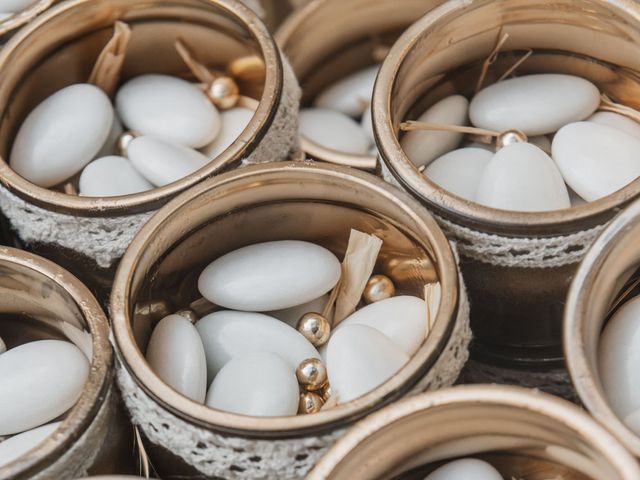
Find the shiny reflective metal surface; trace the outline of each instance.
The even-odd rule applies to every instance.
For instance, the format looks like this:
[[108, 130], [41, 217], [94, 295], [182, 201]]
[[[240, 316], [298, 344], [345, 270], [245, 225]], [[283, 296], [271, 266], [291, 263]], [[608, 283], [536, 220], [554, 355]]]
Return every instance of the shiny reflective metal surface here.
[[[113, 288], [110, 307], [117, 349], [121, 352], [124, 364], [135, 380], [156, 402], [187, 421], [217, 431], [230, 432], [249, 437], [287, 438], [293, 436], [319, 434], [345, 425], [406, 393], [432, 366], [451, 335], [458, 304], [458, 279], [454, 259], [448, 243], [435, 222], [415, 201], [371, 175], [355, 170], [326, 164], [320, 165], [307, 162], [282, 162], [239, 169], [202, 184], [177, 198], [161, 210], [142, 229], [121, 261]], [[374, 234], [384, 241], [375, 273], [384, 273], [394, 281], [399, 294], [423, 295], [424, 284], [439, 279], [443, 294], [433, 330], [415, 355], [392, 379], [368, 394], [346, 404], [311, 415], [275, 418], [253, 418], [207, 408], [182, 396], [162, 382], [150, 369], [143, 357], [152, 323], [161, 317], [144, 307], [168, 302], [170, 312], [184, 308], [199, 296], [195, 282], [203, 268], [214, 259], [239, 247], [268, 240], [291, 239], [312, 241], [328, 248], [342, 258], [352, 228]]]
[[[389, 48], [404, 29], [431, 9], [440, 4], [442, 0], [317, 0], [296, 11], [282, 24], [276, 33], [276, 40], [289, 60], [303, 89], [302, 106], [309, 106], [315, 97], [333, 82], [381, 61]], [[376, 155], [350, 155], [320, 145], [302, 136], [301, 145], [306, 154], [312, 158], [342, 165], [369, 170], [376, 169]]]
[[545, 480], [553, 479], [572, 480], [635, 480], [640, 478], [640, 467], [634, 459], [610, 434], [576, 406], [552, 396], [515, 387], [482, 385], [454, 387], [406, 399], [378, 411], [357, 424], [333, 446], [307, 477], [307, 480], [378, 480], [387, 479], [422, 480], [429, 473], [447, 461], [469, 456], [490, 461], [506, 479]]
[[614, 413], [609, 406], [601, 381], [599, 370], [598, 346], [600, 334], [610, 317], [612, 309], [639, 292], [625, 287], [636, 285], [639, 277], [640, 259], [640, 202], [637, 201], [627, 208], [611, 223], [594, 244], [575, 275], [567, 300], [564, 321], [564, 347], [569, 371], [575, 388], [582, 402], [589, 412], [617, 437], [636, 457], [640, 458], [640, 437], [629, 429]]
[[[373, 98], [374, 127], [383, 159], [400, 183], [433, 211], [446, 219], [481, 232], [510, 237], [540, 238], [569, 234], [592, 228], [609, 220], [623, 207], [640, 194], [640, 179], [609, 196], [572, 209], [535, 213], [493, 209], [463, 199], [451, 194], [430, 181], [409, 161], [399, 144], [399, 124], [406, 119], [414, 119], [435, 102], [454, 92], [472, 96], [483, 62], [501, 35], [509, 35], [500, 55], [489, 70], [485, 85], [492, 83], [530, 49], [534, 52], [518, 69], [517, 73], [559, 72], [574, 74], [588, 79], [617, 101], [638, 109], [640, 100], [640, 4], [626, 0], [557, 0], [542, 2], [535, 0], [453, 0], [430, 12], [409, 28], [392, 48], [379, 74]], [[500, 267], [464, 258], [461, 265], [470, 294], [477, 358], [517, 369], [562, 367], [561, 323], [564, 298], [576, 265], [541, 269]]]
[[[14, 480], [30, 478], [58, 459], [75, 443], [92, 421], [103, 401], [112, 380], [113, 361], [107, 319], [97, 302], [85, 286], [69, 273], [51, 262], [26, 252], [6, 247], [0, 247], [0, 335], [10, 348], [32, 341], [51, 338], [69, 340], [83, 349], [82, 337], [89, 334], [93, 353], [90, 373], [82, 395], [76, 404], [69, 412], [54, 438], [50, 437], [37, 448], [4, 467], [0, 469], [0, 480]], [[104, 438], [105, 448], [99, 455], [98, 462], [105, 460], [112, 466], [121, 454], [121, 445], [110, 444], [111, 435], [118, 435], [121, 425], [114, 424], [112, 433]]]

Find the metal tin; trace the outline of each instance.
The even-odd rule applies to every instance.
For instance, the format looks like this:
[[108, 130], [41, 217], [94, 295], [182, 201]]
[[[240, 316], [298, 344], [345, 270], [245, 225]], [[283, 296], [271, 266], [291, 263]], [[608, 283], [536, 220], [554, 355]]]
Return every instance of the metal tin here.
[[[478, 232], [509, 238], [529, 238], [538, 240], [578, 233], [603, 225], [625, 205], [640, 194], [640, 179], [604, 198], [575, 208], [545, 212], [518, 212], [489, 208], [453, 195], [428, 180], [406, 157], [398, 142], [399, 122], [416, 117], [436, 101], [455, 92], [471, 96], [483, 64], [501, 34], [509, 33], [504, 51], [491, 66], [485, 85], [492, 83], [530, 48], [534, 52], [517, 70], [518, 74], [549, 72], [569, 73], [587, 78], [618, 101], [635, 108], [640, 108], [640, 59], [635, 53], [640, 45], [640, 6], [637, 2], [621, 0], [557, 0], [541, 2], [536, 0], [452, 0], [427, 14], [407, 30], [393, 47], [379, 73], [373, 99], [374, 127], [380, 151], [386, 165], [403, 186], [443, 219]], [[511, 268], [463, 257], [460, 264], [473, 304], [474, 355], [478, 360], [503, 367], [525, 370], [542, 370], [562, 367], [561, 322], [565, 295], [577, 265], [573, 263], [547, 268]]]
[[584, 406], [636, 456], [640, 459], [640, 436], [633, 433], [611, 409], [601, 383], [599, 370], [598, 347], [600, 334], [610, 316], [612, 310], [638, 291], [632, 287], [637, 282], [640, 263], [640, 245], [638, 241], [640, 233], [640, 201], [636, 201], [615, 218], [596, 241], [587, 254], [576, 274], [568, 294], [564, 320], [564, 347], [569, 371], [575, 388]]
[[323, 458], [309, 475], [306, 480], [366, 480], [400, 478], [408, 480], [420, 480], [443, 463], [462, 457], [480, 458], [491, 462], [506, 479], [548, 480], [552, 478], [567, 480], [605, 479], [610, 480], [635, 480], [640, 478], [640, 468], [632, 456], [604, 429], [578, 408], [568, 402], [546, 394], [517, 387], [479, 385], [475, 386], [459, 386], [406, 399], [377, 412], [354, 426]]
[[[116, 347], [125, 369], [153, 401], [189, 424], [234, 437], [269, 440], [312, 437], [341, 429], [370, 412], [406, 394], [432, 367], [450, 338], [456, 319], [459, 297], [457, 269], [450, 246], [436, 223], [418, 203], [372, 175], [340, 166], [307, 162], [281, 162], [240, 169], [220, 176], [188, 191], [159, 211], [141, 230], [122, 259], [115, 279], [110, 308]], [[323, 245], [342, 258], [351, 228], [375, 234], [384, 241], [376, 269], [392, 277], [399, 292], [422, 296], [424, 284], [438, 279], [442, 287], [442, 298], [433, 329], [416, 354], [392, 379], [364, 396], [340, 406], [314, 414], [291, 417], [254, 418], [211, 409], [179, 394], [159, 379], [144, 360], [144, 353], [149, 332], [149, 317], [141, 314], [150, 304], [167, 303], [167, 309], [151, 316], [151, 321], [187, 305], [198, 297], [197, 279], [204, 266], [222, 254], [253, 243], [283, 239], [307, 240]], [[165, 453], [151, 458], [154, 466], [163, 465], [162, 475], [183, 475], [188, 471], [177, 456]]]
[[[16, 480], [41, 477], [48, 468], [74, 449], [81, 436], [87, 432], [101, 408], [107, 408], [104, 420], [113, 427], [104, 431], [101, 440], [85, 447], [91, 449], [84, 454], [93, 454], [96, 449], [100, 450], [93, 464], [95, 469], [103, 472], [117, 465], [124, 466], [131, 449], [131, 443], [124, 445], [118, 443], [126, 433], [124, 425], [115, 422], [113, 406], [104, 403], [113, 400], [114, 394], [109, 394], [113, 378], [113, 362], [107, 318], [98, 303], [85, 286], [68, 272], [49, 261], [26, 252], [6, 247], [0, 247], [0, 334], [10, 348], [31, 341], [50, 338], [70, 340], [86, 352], [82, 337], [88, 333], [91, 339], [92, 354], [90, 374], [82, 394], [75, 406], [69, 411], [59, 429], [41, 444], [15, 461], [0, 468], [0, 480]], [[78, 473], [70, 470], [67, 475]]]
[[0, 45], [6, 41], [14, 33], [20, 28], [33, 20], [53, 5], [58, 0], [36, 0], [27, 8], [4, 20], [0, 20]]
[[[155, 210], [182, 191], [219, 172], [236, 166], [257, 147], [271, 125], [283, 95], [284, 72], [278, 49], [267, 29], [251, 10], [238, 2], [230, 0], [71, 0], [59, 4], [34, 20], [12, 37], [0, 53], [0, 182], [12, 193], [29, 203], [53, 212], [75, 216], [81, 219], [99, 217], [113, 217]], [[189, 72], [175, 51], [174, 42], [179, 37], [189, 44], [195, 56], [206, 64], [233, 68], [244, 94], [260, 99], [256, 112], [248, 125], [233, 144], [206, 166], [191, 175], [163, 187], [131, 195], [112, 197], [82, 197], [36, 186], [12, 171], [7, 162], [11, 142], [25, 117], [38, 103], [64, 86], [78, 82], [86, 82], [99, 53], [112, 34], [114, 23], [117, 19], [126, 22], [132, 27], [133, 33], [123, 68], [123, 79], [150, 72], [184, 76]], [[93, 284], [96, 271], [109, 283], [114, 272], [104, 272], [90, 259], [83, 259], [77, 252], [43, 247], [42, 251]]]
[[[289, 60], [303, 89], [302, 105], [309, 105], [318, 94], [333, 82], [360, 70], [381, 62], [389, 48], [404, 29], [431, 9], [442, 3], [442, 0], [398, 0], [391, 2], [384, 0], [316, 0], [295, 11], [288, 17], [275, 34], [276, 40]], [[304, 152], [313, 159], [375, 171], [377, 160], [375, 155], [351, 155], [322, 146], [302, 136], [301, 142]]]

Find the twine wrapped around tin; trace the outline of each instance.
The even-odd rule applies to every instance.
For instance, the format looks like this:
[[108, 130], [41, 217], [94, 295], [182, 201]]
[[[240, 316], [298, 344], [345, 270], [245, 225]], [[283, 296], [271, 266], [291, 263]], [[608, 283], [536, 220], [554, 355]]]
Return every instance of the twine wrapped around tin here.
[[[619, 102], [637, 108], [640, 84], [632, 72], [640, 70], [638, 58], [631, 53], [640, 45], [640, 10], [637, 4], [606, 1], [581, 0], [577, 3], [565, 0], [548, 3], [514, 0], [495, 2], [487, 0], [454, 0], [434, 9], [409, 28], [393, 46], [379, 73], [373, 97], [374, 128], [383, 162], [379, 171], [382, 177], [416, 196], [429, 208], [448, 237], [456, 241], [461, 257], [461, 267], [473, 306], [472, 325], [475, 339], [471, 356], [485, 365], [474, 371], [483, 373], [477, 380], [488, 380], [490, 371], [494, 373], [493, 381], [512, 381], [510, 369], [521, 370], [527, 384], [555, 391], [563, 372], [561, 340], [562, 307], [570, 279], [589, 246], [617, 211], [640, 194], [640, 182], [636, 181], [607, 197], [574, 208], [547, 212], [521, 212], [493, 209], [462, 199], [444, 190], [424, 176], [403, 152], [399, 140], [401, 122], [417, 117], [438, 100], [455, 93], [472, 96], [489, 54], [495, 49], [497, 39], [502, 39], [500, 52], [486, 71], [484, 86], [495, 82], [526, 54], [526, 60], [517, 66], [518, 75], [537, 73], [566, 73], [585, 77]], [[552, 370], [559, 375], [548, 377], [541, 373]], [[612, 31], [625, 31], [624, 38], [616, 34]]]
[[[201, 474], [230, 479], [300, 479], [353, 421], [395, 398], [454, 384], [467, 358], [470, 339], [469, 310], [464, 285], [459, 277], [451, 247], [427, 213], [408, 196], [370, 175], [347, 168], [303, 162], [286, 162], [234, 171], [200, 185], [164, 207], [141, 231], [123, 258], [111, 297], [114, 342], [120, 363], [117, 376], [122, 395], [132, 419], [147, 439]], [[432, 330], [421, 347], [403, 368], [386, 383], [356, 400], [313, 414], [282, 418], [250, 418], [208, 408], [187, 399], [165, 385], [149, 368], [141, 355], [145, 345], [134, 339], [130, 332], [139, 328], [135, 315], [136, 305], [160, 297], [177, 306], [181, 304], [170, 292], [194, 290], [194, 274], [213, 258], [242, 245], [277, 239], [297, 239], [318, 242], [335, 251], [344, 252], [350, 228], [374, 234], [383, 241], [376, 268], [391, 278], [399, 291], [422, 296], [425, 283], [437, 281], [442, 285], [442, 296]], [[218, 233], [216, 246], [203, 251], [201, 247], [214, 231]], [[175, 461], [170, 475], [188, 475]], [[197, 218], [185, 218], [184, 211], [199, 212]], [[173, 287], [176, 278], [191, 279]], [[315, 220], [311, 223], [302, 222], [309, 217]], [[223, 231], [234, 235], [219, 235]], [[138, 275], [143, 270], [150, 274]]]
[[[239, 3], [202, 0], [152, 0], [110, 0], [102, 2], [87, 0], [72, 0], [50, 10], [37, 22], [26, 27], [5, 46], [0, 54], [0, 71], [4, 81], [0, 89], [0, 112], [11, 108], [12, 116], [5, 115], [0, 131], [2, 156], [5, 161], [0, 161], [0, 207], [20, 239], [30, 246], [49, 245], [89, 258], [99, 267], [107, 269], [117, 262], [137, 231], [159, 207], [175, 195], [202, 180], [229, 168], [286, 159], [298, 149], [297, 130], [297, 115], [300, 93], [296, 78], [264, 26], [250, 10]], [[151, 71], [179, 75], [187, 71], [174, 49], [175, 38], [184, 38], [203, 60], [212, 65], [225, 62], [246, 93], [260, 99], [255, 115], [247, 127], [231, 146], [201, 170], [167, 186], [136, 194], [119, 197], [96, 198], [72, 196], [35, 186], [13, 172], [7, 164], [11, 137], [28, 111], [39, 101], [63, 86], [86, 79], [99, 51], [96, 47], [105, 43], [108, 31], [118, 19], [126, 22], [132, 27], [133, 35], [122, 72], [125, 78]], [[218, 32], [221, 22], [229, 22], [243, 34], [234, 37]], [[63, 45], [67, 52], [66, 59], [59, 50], [51, 54], [51, 45]], [[217, 42], [226, 45], [226, 53], [208, 47]], [[160, 42], [157, 35], [160, 30], [170, 33]], [[48, 38], [46, 43], [31, 41], [35, 38]]]
[[[32, 340], [35, 332], [41, 329], [35, 338], [47, 338], [53, 332], [65, 336], [87, 355], [91, 363], [91, 369], [82, 393], [75, 406], [70, 409], [57, 431], [35, 448], [0, 468], [0, 479], [22, 478], [71, 480], [83, 475], [100, 461], [109, 461], [117, 454], [110, 440], [119, 436], [119, 430], [123, 427], [115, 419], [115, 403], [117, 399], [113, 373], [112, 352], [108, 337], [108, 322], [98, 303], [85, 286], [69, 273], [51, 262], [23, 251], [2, 247], [0, 251], [0, 268], [2, 275], [0, 282], [0, 311], [7, 318], [2, 321], [3, 333], [16, 341]], [[23, 317], [30, 319], [25, 328]]]

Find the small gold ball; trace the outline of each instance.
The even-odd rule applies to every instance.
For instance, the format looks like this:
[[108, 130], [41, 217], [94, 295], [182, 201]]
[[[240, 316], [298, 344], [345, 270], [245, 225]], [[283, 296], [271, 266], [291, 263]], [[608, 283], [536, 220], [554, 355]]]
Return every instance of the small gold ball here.
[[296, 376], [300, 384], [305, 390], [314, 391], [323, 387], [327, 381], [327, 373], [326, 368], [323, 364], [322, 361], [316, 358], [310, 358], [302, 361], [296, 370]]
[[496, 147], [498, 150], [515, 143], [524, 143], [528, 141], [527, 136], [522, 132], [518, 130], [507, 130], [499, 135], [496, 140]]
[[124, 157], [128, 157], [128, 148], [130, 144], [138, 135], [138, 134], [132, 131], [126, 131], [119, 135], [116, 143], [116, 147], [119, 154]]
[[311, 392], [300, 393], [298, 413], [301, 414], [308, 414], [315, 413], [319, 412], [323, 405], [323, 401], [320, 395]]
[[224, 110], [232, 108], [238, 103], [240, 95], [239, 88], [235, 81], [230, 77], [218, 77], [210, 84], [207, 90], [207, 95], [214, 105], [219, 108]]
[[297, 329], [301, 334], [315, 346], [317, 347], [321, 346], [327, 342], [330, 336], [331, 328], [328, 320], [322, 315], [318, 313], [310, 312], [303, 315], [298, 322]]
[[395, 296], [395, 287], [391, 279], [384, 275], [374, 275], [368, 280], [363, 293], [363, 298], [366, 303], [369, 304]]

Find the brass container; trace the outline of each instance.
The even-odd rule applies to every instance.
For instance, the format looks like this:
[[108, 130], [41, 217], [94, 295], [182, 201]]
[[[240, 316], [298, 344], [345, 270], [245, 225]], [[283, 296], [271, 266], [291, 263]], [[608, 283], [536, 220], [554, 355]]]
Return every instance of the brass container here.
[[637, 239], [640, 234], [640, 202], [636, 201], [621, 213], [612, 221], [590, 249], [575, 276], [568, 295], [564, 320], [564, 346], [567, 363], [572, 381], [581, 401], [591, 414], [619, 439], [636, 457], [640, 458], [640, 436], [633, 433], [611, 409], [603, 388], [599, 371], [598, 347], [601, 332], [609, 319], [613, 310], [638, 293], [637, 287], [640, 264], [640, 246]]
[[609, 433], [582, 411], [570, 403], [547, 394], [517, 387], [479, 385], [475, 386], [459, 386], [406, 399], [377, 412], [354, 426], [323, 458], [309, 475], [306, 480], [377, 480], [386, 479], [421, 480], [436, 468], [449, 461], [465, 457], [482, 459], [494, 465], [505, 479], [540, 480], [635, 480], [640, 478], [640, 468], [635, 460]]
[[[353, 73], [381, 62], [392, 44], [405, 28], [433, 8], [441, 4], [443, 0], [316, 0], [294, 11], [280, 27], [276, 33], [276, 40], [287, 57], [303, 89], [302, 106], [309, 106], [315, 97], [332, 83]], [[354, 155], [327, 148], [301, 136], [302, 149], [311, 158], [363, 169], [374, 170], [377, 162], [376, 155]]]
[[[235, 167], [258, 147], [272, 124], [284, 95], [285, 75], [277, 46], [263, 23], [245, 6], [233, 0], [70, 0], [53, 7], [21, 30], [0, 50], [0, 183], [11, 193], [27, 203], [51, 212], [77, 217], [77, 235], [82, 235], [93, 228], [92, 219], [107, 219], [154, 211], [181, 192], [221, 171]], [[11, 143], [27, 114], [39, 103], [57, 90], [74, 83], [87, 81], [99, 53], [113, 33], [113, 24], [119, 20], [129, 23], [133, 32], [123, 67], [122, 80], [150, 72], [188, 77], [188, 70], [174, 48], [175, 39], [181, 38], [190, 46], [196, 58], [212, 67], [227, 67], [234, 71], [243, 94], [259, 99], [257, 110], [248, 125], [231, 146], [200, 170], [171, 184], [136, 194], [113, 197], [82, 197], [34, 185], [14, 172], [7, 164]], [[108, 290], [115, 269], [98, 268], [94, 259], [53, 242], [29, 241], [30, 247], [70, 269], [91, 287]]]
[[[116, 394], [113, 386], [113, 361], [107, 319], [98, 303], [85, 286], [68, 272], [49, 261], [26, 252], [0, 246], [0, 335], [10, 348], [32, 341], [44, 339], [69, 340], [91, 356], [91, 370], [82, 394], [75, 406], [70, 410], [58, 430], [37, 447], [0, 469], [0, 480], [45, 479], [49, 478], [66, 479], [84, 473], [77, 470], [78, 455], [94, 458], [92, 470], [103, 473], [114, 467], [127, 469], [127, 457], [130, 453], [132, 443], [126, 436], [126, 426], [116, 421]], [[74, 451], [75, 460], [66, 459], [65, 455]]]
[[[374, 410], [408, 393], [431, 369], [452, 336], [459, 302], [458, 275], [450, 246], [434, 220], [417, 202], [370, 174], [339, 166], [306, 162], [282, 162], [240, 169], [199, 185], [168, 204], [141, 229], [120, 263], [111, 297], [111, 316], [117, 352], [125, 370], [155, 405], [193, 426], [222, 435], [241, 452], [252, 452], [254, 447], [239, 442], [245, 440], [291, 441], [297, 449], [314, 443], [317, 448], [276, 460], [280, 448], [276, 448], [267, 459], [258, 457], [259, 478], [283, 478], [270, 470], [277, 461], [293, 468], [302, 476], [309, 461], [327, 447], [322, 444], [327, 435], [337, 436], [346, 426]], [[432, 331], [418, 351], [394, 377], [373, 391], [348, 403], [314, 414], [289, 417], [247, 417], [209, 408], [180, 395], [157, 377], [146, 362], [144, 356], [150, 328], [148, 323], [188, 305], [198, 297], [197, 278], [205, 266], [219, 256], [246, 245], [267, 241], [289, 239], [310, 241], [325, 246], [342, 259], [351, 228], [377, 235], [383, 242], [376, 270], [392, 277], [399, 293], [423, 297], [424, 284], [438, 280], [442, 287], [442, 298]], [[186, 474], [190, 478], [206, 478], [186, 467], [178, 457], [157, 446], [148, 444], [151, 460], [161, 477]], [[153, 305], [169, 304], [154, 316]], [[249, 471], [244, 478], [255, 478]]]
[[[398, 182], [442, 219], [482, 234], [494, 235], [506, 242], [514, 242], [509, 254], [518, 255], [515, 239], [532, 239], [541, 243], [550, 237], [559, 237], [558, 245], [568, 241], [566, 236], [600, 227], [640, 193], [640, 181], [636, 180], [621, 190], [597, 201], [573, 208], [546, 212], [518, 212], [489, 208], [453, 195], [426, 178], [405, 155], [399, 143], [399, 125], [403, 120], [414, 119], [437, 101], [456, 92], [472, 97], [483, 63], [504, 33], [510, 35], [500, 54], [490, 68], [484, 86], [493, 83], [530, 49], [534, 53], [517, 68], [517, 75], [554, 72], [578, 75], [591, 81], [617, 101], [640, 109], [640, 58], [636, 53], [640, 45], [640, 6], [637, 2], [620, 0], [557, 0], [541, 2], [536, 0], [452, 0], [426, 15], [408, 29], [392, 48], [379, 73], [373, 97], [374, 129], [384, 162]], [[472, 324], [475, 339], [472, 355], [478, 361], [519, 371], [543, 371], [563, 368], [561, 325], [565, 295], [577, 266], [575, 259], [565, 263], [545, 263], [545, 267], [505, 266], [466, 255], [461, 245], [461, 267], [473, 305]], [[582, 244], [575, 251], [587, 250]]]
[[10, 36], [20, 28], [33, 20], [53, 5], [58, 0], [34, 0], [34, 2], [28, 7], [12, 16], [0, 21], [0, 45], [7, 41]]

